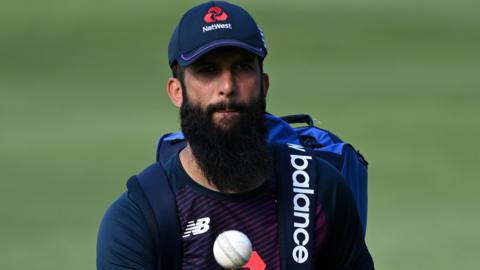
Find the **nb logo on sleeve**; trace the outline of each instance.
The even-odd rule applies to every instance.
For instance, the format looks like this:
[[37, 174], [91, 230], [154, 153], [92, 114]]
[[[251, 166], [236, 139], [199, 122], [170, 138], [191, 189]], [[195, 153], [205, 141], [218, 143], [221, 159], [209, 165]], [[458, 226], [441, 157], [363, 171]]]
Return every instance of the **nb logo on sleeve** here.
[[208, 231], [210, 227], [209, 225], [210, 221], [210, 217], [205, 217], [195, 220], [197, 221], [193, 220], [188, 222], [184, 233], [182, 238], [186, 238], [192, 235], [195, 235], [202, 234]]

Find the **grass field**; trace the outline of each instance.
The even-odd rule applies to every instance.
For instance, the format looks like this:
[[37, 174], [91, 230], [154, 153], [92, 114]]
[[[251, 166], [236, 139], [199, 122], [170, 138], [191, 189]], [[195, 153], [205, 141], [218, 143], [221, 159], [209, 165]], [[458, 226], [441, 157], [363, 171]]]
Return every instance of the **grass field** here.
[[[480, 223], [479, 206], [480, 175], [478, 171], [480, 127], [480, 2], [471, 0], [443, 1], [423, 0], [385, 1], [377, 0], [355, 1], [257, 1], [238, 1], [253, 14], [265, 32], [269, 51], [265, 68], [270, 75], [269, 111], [279, 115], [306, 112], [322, 122], [320, 126], [334, 131], [360, 149], [370, 163], [368, 243], [378, 269], [477, 269], [479, 264]], [[47, 0], [43, 1], [8, 0], [0, 3], [0, 162], [2, 176], [0, 182], [0, 269], [94, 269], [96, 235], [99, 222], [106, 208], [125, 188], [126, 179], [153, 161], [155, 140], [162, 133], [178, 129], [177, 110], [168, 102], [164, 87], [169, 74], [166, 57], [168, 39], [178, 19], [195, 1], [108, 0], [104, 1]]]

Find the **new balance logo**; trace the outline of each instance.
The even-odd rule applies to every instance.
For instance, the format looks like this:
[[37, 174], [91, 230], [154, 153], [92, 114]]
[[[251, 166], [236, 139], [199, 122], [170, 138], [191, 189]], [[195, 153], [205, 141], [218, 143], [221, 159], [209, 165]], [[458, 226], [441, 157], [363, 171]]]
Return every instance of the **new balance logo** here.
[[194, 220], [188, 222], [184, 233], [182, 238], [186, 238], [192, 235], [195, 235], [202, 234], [208, 231], [210, 227], [209, 225], [210, 221], [210, 217], [206, 217], [198, 219], [196, 221]]

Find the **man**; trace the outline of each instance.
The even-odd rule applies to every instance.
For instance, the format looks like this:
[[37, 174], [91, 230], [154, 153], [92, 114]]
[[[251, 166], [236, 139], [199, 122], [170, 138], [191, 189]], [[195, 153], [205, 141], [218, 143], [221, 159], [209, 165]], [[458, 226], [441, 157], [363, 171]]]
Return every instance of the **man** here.
[[[274, 147], [266, 142], [267, 131], [264, 116], [269, 83], [268, 75], [263, 72], [263, 61], [267, 54], [262, 32], [248, 13], [240, 7], [224, 2], [213, 1], [194, 7], [183, 16], [172, 35], [169, 46], [169, 63], [173, 73], [167, 84], [167, 92], [173, 104], [180, 109], [181, 128], [187, 142], [186, 147], [182, 149], [162, 166], [172, 186], [182, 233], [182, 269], [222, 269], [214, 260], [212, 249], [216, 236], [225, 230], [234, 229], [245, 233], [251, 240], [255, 256], [247, 265], [252, 270], [261, 269], [259, 265], [265, 265], [266, 269], [280, 269], [283, 257], [291, 255], [280, 253], [277, 189], [278, 177], [274, 168], [275, 160], [272, 153]], [[317, 158], [315, 164], [318, 174], [318, 192], [314, 217], [315, 230], [311, 255], [314, 260], [313, 269], [373, 269], [373, 262], [364, 241], [356, 208], [349, 189], [342, 182], [342, 177], [332, 166]], [[154, 241], [139, 207], [128, 191], [114, 202], [105, 215], [100, 228], [97, 246], [97, 269], [159, 269]], [[193, 235], [186, 227], [194, 221], [204, 226]], [[309, 242], [308, 235], [304, 235], [298, 243]]]

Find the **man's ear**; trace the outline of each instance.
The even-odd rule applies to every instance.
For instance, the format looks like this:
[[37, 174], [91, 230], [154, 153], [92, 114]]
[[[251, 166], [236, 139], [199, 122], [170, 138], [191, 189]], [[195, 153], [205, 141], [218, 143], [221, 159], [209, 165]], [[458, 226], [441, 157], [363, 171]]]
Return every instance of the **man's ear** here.
[[264, 94], [266, 97], [269, 89], [269, 77], [267, 73], [263, 73], [262, 76], [262, 81], [264, 92]]
[[173, 104], [179, 109], [183, 102], [183, 92], [182, 85], [179, 79], [177, 78], [171, 77], [168, 79], [167, 86], [167, 91], [170, 98]]

